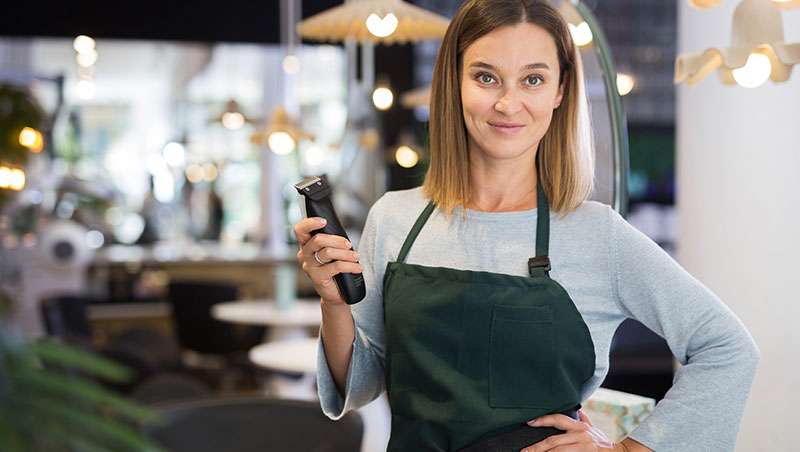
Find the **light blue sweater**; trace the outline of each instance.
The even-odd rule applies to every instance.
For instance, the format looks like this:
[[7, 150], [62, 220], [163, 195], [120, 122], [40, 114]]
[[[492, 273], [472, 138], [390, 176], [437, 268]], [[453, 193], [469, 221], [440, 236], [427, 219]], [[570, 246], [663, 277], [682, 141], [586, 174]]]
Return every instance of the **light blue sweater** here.
[[[583, 401], [601, 385], [608, 371], [610, 343], [621, 321], [633, 317], [664, 338], [681, 365], [672, 386], [653, 412], [630, 436], [657, 452], [720, 451], [733, 450], [744, 406], [760, 355], [754, 341], [739, 319], [710, 291], [686, 271], [650, 239], [634, 228], [609, 206], [589, 200], [563, 218], [551, 212], [550, 241], [551, 276], [567, 290], [589, 328], [596, 350], [596, 373], [582, 388]], [[412, 225], [427, 203], [420, 188], [386, 193], [371, 209], [358, 247], [367, 287], [366, 298], [351, 308], [357, 329], [344, 400], [337, 391], [320, 344], [318, 356], [318, 390], [323, 412], [333, 420], [372, 401], [384, 390], [384, 369], [385, 345], [382, 298], [382, 281], [387, 262], [394, 261]], [[527, 259], [534, 255], [537, 209], [496, 213], [467, 210], [466, 222], [458, 208], [449, 220], [438, 210], [432, 214], [407, 256], [407, 263], [527, 276]]]

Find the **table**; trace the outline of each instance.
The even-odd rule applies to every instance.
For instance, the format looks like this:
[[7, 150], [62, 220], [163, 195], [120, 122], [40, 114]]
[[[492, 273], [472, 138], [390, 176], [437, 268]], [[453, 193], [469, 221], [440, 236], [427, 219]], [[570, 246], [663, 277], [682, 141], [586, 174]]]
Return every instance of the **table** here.
[[259, 366], [273, 370], [314, 375], [317, 370], [317, 354], [318, 338], [301, 338], [267, 342], [257, 346], [249, 351], [249, 359]]
[[270, 326], [266, 340], [268, 342], [285, 339], [291, 337], [307, 337], [306, 328], [318, 326], [321, 324], [321, 314], [318, 298], [297, 299], [288, 309], [279, 309], [274, 300], [268, 299], [242, 300], [217, 304], [212, 307], [212, 315], [215, 319], [229, 322], [253, 325], [263, 325]]

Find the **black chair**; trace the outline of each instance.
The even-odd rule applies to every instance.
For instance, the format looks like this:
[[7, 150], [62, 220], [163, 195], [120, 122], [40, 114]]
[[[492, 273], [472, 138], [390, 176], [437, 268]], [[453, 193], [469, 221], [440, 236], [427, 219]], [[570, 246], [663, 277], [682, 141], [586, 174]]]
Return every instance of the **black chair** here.
[[[151, 328], [130, 328], [112, 337], [104, 347], [98, 350], [92, 345], [92, 331], [88, 316], [88, 305], [96, 302], [94, 298], [73, 294], [48, 297], [40, 302], [40, 311], [47, 334], [63, 342], [97, 354], [123, 365], [132, 371], [131, 380], [124, 382], [101, 381], [105, 386], [125, 394], [131, 393], [144, 381], [160, 381], [159, 374], [166, 373], [183, 376], [184, 382], [204, 389], [191, 392], [192, 397], [208, 393], [208, 386], [186, 374], [181, 359], [179, 347], [174, 340]], [[163, 400], [175, 400], [167, 397]]]
[[243, 385], [251, 389], [257, 388], [260, 380], [268, 372], [259, 368], [248, 359], [248, 350], [263, 342], [266, 327], [239, 325], [214, 319], [211, 313], [212, 308], [215, 304], [236, 300], [238, 296], [238, 289], [233, 285], [219, 282], [195, 281], [171, 281], [168, 288], [168, 297], [172, 307], [173, 326], [180, 346], [185, 350], [192, 352], [184, 362], [197, 371], [210, 383], [223, 391]]
[[145, 433], [168, 449], [174, 452], [294, 452], [298, 451], [313, 452], [356, 452], [360, 450], [363, 434], [363, 422], [358, 412], [350, 412], [338, 421], [332, 421], [323, 415], [318, 402], [261, 398], [248, 398], [205, 400], [175, 404], [159, 410], [161, 415], [159, 420], [144, 426]]
[[178, 402], [210, 397], [211, 393], [210, 388], [201, 381], [184, 373], [166, 371], [151, 376], [137, 385], [129, 395], [131, 399], [146, 405], [152, 405]]
[[168, 297], [172, 307], [173, 323], [179, 343], [182, 347], [201, 354], [224, 355], [236, 352], [245, 352], [263, 341], [265, 327], [260, 327], [236, 325], [232, 323], [215, 320], [210, 313], [215, 304], [236, 300], [238, 296], [238, 289], [234, 285], [222, 283], [194, 281], [174, 281], [169, 284]]

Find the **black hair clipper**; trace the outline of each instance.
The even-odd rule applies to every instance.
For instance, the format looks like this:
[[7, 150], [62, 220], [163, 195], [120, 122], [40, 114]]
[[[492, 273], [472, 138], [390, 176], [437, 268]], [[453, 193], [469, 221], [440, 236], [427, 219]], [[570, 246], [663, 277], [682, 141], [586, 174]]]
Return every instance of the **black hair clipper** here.
[[[305, 208], [306, 217], [320, 217], [326, 219], [327, 223], [323, 228], [312, 231], [311, 236], [321, 233], [336, 235], [349, 239], [336, 214], [331, 199], [331, 187], [324, 178], [312, 176], [294, 185], [301, 197], [301, 203]], [[341, 273], [333, 276], [342, 297], [347, 304], [356, 304], [365, 297], [365, 286], [362, 274], [346, 273]]]

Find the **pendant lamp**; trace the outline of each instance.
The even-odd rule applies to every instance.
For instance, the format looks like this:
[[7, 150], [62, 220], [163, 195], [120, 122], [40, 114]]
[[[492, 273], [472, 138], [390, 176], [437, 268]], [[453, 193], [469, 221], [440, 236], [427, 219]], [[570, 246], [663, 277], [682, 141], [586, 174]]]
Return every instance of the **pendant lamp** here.
[[[742, 0], [734, 10], [731, 38], [731, 46], [722, 48], [710, 48], [701, 53], [682, 54], [677, 57], [675, 69], [675, 84], [686, 81], [691, 87], [717, 69], [721, 81], [728, 85], [738, 85], [751, 88], [759, 86], [768, 80], [775, 82], [783, 82], [789, 79], [793, 65], [800, 63], [800, 43], [785, 43], [782, 15], [780, 8], [785, 8], [800, 6], [800, 0], [794, 0], [781, 2], [777, 0]], [[708, 8], [718, 4], [720, 0], [689, 0], [690, 4], [702, 8]]]

